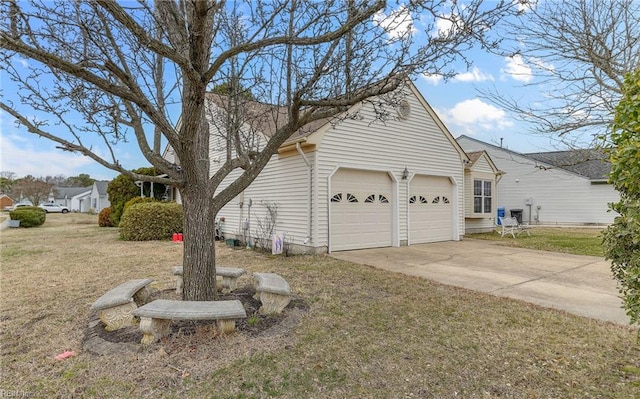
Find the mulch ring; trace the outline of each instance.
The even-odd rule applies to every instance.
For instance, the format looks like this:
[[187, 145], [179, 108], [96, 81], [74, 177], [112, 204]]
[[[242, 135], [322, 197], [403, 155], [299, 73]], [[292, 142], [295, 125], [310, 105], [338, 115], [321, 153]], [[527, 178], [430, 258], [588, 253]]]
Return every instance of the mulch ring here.
[[[236, 333], [244, 334], [249, 337], [255, 337], [267, 334], [271, 331], [281, 333], [283, 329], [278, 327], [284, 323], [289, 328], [294, 318], [293, 325], [307, 309], [307, 305], [302, 299], [292, 298], [290, 303], [281, 314], [273, 315], [262, 315], [258, 311], [262, 303], [253, 297], [256, 293], [253, 285], [245, 285], [228, 294], [219, 294], [218, 300], [240, 300], [245, 308], [248, 318], [236, 321]], [[96, 354], [104, 354], [117, 353], [141, 350], [142, 333], [137, 326], [126, 327], [110, 332], [105, 330], [103, 324], [99, 319], [97, 313], [93, 313], [85, 332], [84, 349]], [[215, 320], [175, 320], [170, 323], [170, 333], [168, 338], [179, 336], [188, 337], [201, 334], [217, 336], [215, 325]], [[153, 292], [149, 298], [149, 302], [158, 299], [168, 299], [181, 300], [180, 296], [176, 294], [175, 289], [166, 289]]]

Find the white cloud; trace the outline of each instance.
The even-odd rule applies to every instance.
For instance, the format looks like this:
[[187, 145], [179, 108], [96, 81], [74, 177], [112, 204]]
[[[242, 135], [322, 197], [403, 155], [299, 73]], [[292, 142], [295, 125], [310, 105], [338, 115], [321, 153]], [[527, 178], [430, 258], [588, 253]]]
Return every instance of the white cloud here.
[[424, 80], [428, 83], [434, 86], [437, 86], [443, 79], [442, 75], [425, 73], [421, 75]]
[[456, 75], [453, 80], [460, 82], [480, 82], [489, 80], [490, 81], [495, 81], [492, 75], [481, 72], [479, 68], [473, 66], [472, 70]]
[[92, 166], [96, 163], [89, 158], [80, 155], [68, 153], [53, 148], [42, 150], [36, 149], [25, 139], [19, 135], [12, 135], [8, 136], [3, 134], [0, 138], [0, 145], [2, 149], [0, 161], [0, 169], [3, 171], [10, 171], [15, 173], [19, 177], [30, 175], [38, 177], [60, 175], [71, 176], [83, 173], [88, 167]]
[[474, 98], [457, 103], [453, 108], [437, 111], [444, 122], [455, 135], [460, 134], [475, 134], [482, 130], [492, 131], [499, 130], [503, 130], [513, 126], [513, 122], [507, 119], [507, 114], [502, 110], [477, 98]]
[[528, 12], [537, 8], [538, 4], [538, 0], [514, 0], [514, 1], [517, 5], [517, 10], [520, 12]]
[[508, 75], [515, 80], [527, 83], [531, 82], [533, 79], [533, 74], [532, 70], [524, 61], [521, 55], [515, 55], [511, 57], [505, 57], [506, 66], [500, 70], [502, 73]]
[[432, 35], [436, 37], [441, 34], [443, 35], [447, 35], [453, 28], [453, 24], [452, 22], [447, 15], [444, 15], [436, 19], [435, 30]]
[[400, 6], [397, 10], [393, 11], [388, 15], [387, 15], [382, 11], [377, 12], [373, 17], [374, 23], [383, 28], [391, 39], [398, 39], [403, 37], [408, 34], [412, 35], [417, 31], [414, 26], [412, 17], [409, 10], [404, 6]]

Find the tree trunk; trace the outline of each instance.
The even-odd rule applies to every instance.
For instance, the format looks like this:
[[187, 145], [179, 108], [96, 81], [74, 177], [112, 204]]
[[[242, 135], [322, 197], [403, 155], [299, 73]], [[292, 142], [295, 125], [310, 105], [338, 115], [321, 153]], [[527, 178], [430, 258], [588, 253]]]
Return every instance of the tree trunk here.
[[184, 236], [183, 271], [183, 300], [200, 301], [212, 301], [217, 299], [215, 260], [215, 215], [213, 211], [212, 202], [206, 189], [191, 188], [183, 191]]

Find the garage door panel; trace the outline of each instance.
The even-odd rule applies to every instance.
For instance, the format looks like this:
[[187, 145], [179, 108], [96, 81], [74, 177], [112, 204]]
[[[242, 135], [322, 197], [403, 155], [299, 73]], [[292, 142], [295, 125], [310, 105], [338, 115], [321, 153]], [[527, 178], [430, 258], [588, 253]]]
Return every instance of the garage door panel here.
[[412, 244], [452, 240], [453, 236], [453, 207], [451, 203], [451, 199], [453, 186], [447, 177], [427, 176], [416, 176], [412, 181], [410, 187], [409, 203], [410, 221], [410, 243]]
[[392, 182], [387, 173], [356, 170], [339, 170], [332, 179], [331, 201], [330, 205], [331, 215], [331, 225], [330, 230], [332, 251], [390, 246], [392, 242], [392, 206], [390, 201]]

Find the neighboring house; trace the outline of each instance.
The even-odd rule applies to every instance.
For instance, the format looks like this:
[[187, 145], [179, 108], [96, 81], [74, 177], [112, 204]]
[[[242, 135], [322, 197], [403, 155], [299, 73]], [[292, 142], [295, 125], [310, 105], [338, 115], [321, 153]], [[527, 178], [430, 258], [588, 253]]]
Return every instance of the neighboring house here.
[[0, 209], [4, 209], [12, 207], [14, 205], [14, 201], [12, 198], [5, 194], [1, 194], [0, 197]]
[[500, 207], [504, 207], [506, 215], [510, 216], [512, 210], [522, 211], [522, 221], [526, 223], [552, 225], [605, 225], [611, 223], [616, 214], [608, 211], [608, 204], [619, 200], [619, 193], [606, 181], [610, 165], [600, 150], [576, 150], [523, 154], [480, 141], [467, 136], [461, 136], [457, 140], [466, 151], [486, 151], [499, 169], [504, 172], [497, 189], [498, 200], [494, 205], [494, 213]]
[[465, 168], [465, 178], [464, 182], [465, 190], [465, 232], [468, 234], [492, 231], [495, 229], [497, 220], [495, 210], [495, 204], [499, 203], [498, 192], [497, 185], [503, 173], [496, 166], [486, 151], [479, 151], [475, 152], [467, 152], [470, 161]]
[[[459, 239], [465, 233], [464, 190], [465, 165], [471, 161], [413, 84], [409, 84], [405, 91], [406, 97], [386, 122], [378, 121], [371, 101], [355, 106], [349, 112], [359, 111], [358, 118], [346, 118], [338, 123], [322, 122], [303, 128], [284, 143], [252, 184], [218, 213], [225, 219], [223, 230], [226, 237], [251, 238], [265, 238], [262, 228], [268, 221], [266, 204], [277, 204], [276, 232], [282, 234], [295, 252], [325, 252], [364, 248], [396, 246]], [[211, 173], [220, 166], [226, 150], [214, 140], [212, 130]], [[164, 157], [178, 164], [170, 147], [166, 149]], [[241, 173], [235, 170], [222, 184], [229, 184]]]
[[67, 207], [71, 212], [88, 212], [90, 208], [90, 195], [92, 190], [92, 186], [86, 187], [61, 187], [57, 186], [53, 188], [48, 200], [53, 203]]
[[107, 191], [108, 181], [95, 181], [92, 187], [90, 195], [90, 208], [96, 213], [100, 212], [104, 208], [110, 207], [110, 203]]

